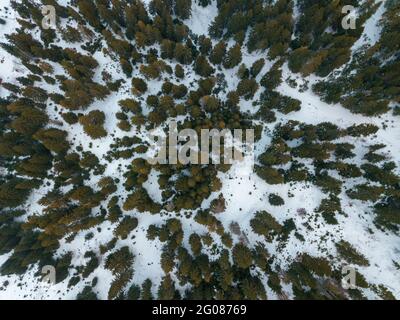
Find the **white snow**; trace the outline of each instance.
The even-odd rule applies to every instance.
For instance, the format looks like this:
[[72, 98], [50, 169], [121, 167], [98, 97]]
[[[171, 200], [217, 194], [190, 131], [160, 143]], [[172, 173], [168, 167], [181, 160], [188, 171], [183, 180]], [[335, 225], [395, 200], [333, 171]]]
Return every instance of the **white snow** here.
[[[255, 212], [265, 210], [272, 214], [278, 222], [282, 223], [289, 218], [293, 219], [299, 233], [305, 237], [305, 242], [301, 242], [292, 233], [284, 246], [278, 246], [276, 241], [265, 244], [269, 254], [275, 257], [275, 264], [285, 268], [303, 251], [318, 256], [335, 255], [335, 242], [341, 239], [348, 241], [371, 261], [370, 267], [358, 268], [370, 283], [383, 284], [389, 288], [396, 297], [400, 299], [400, 271], [395, 269], [392, 261], [400, 261], [400, 237], [380, 231], [373, 224], [373, 216], [367, 204], [349, 199], [343, 191], [340, 196], [346, 216], [337, 215], [339, 225], [327, 225], [321, 217], [316, 218], [314, 210], [326, 196], [319, 188], [309, 183], [299, 183], [279, 185], [268, 185], [253, 172], [251, 160], [234, 164], [227, 173], [218, 173], [223, 184], [222, 191], [214, 193], [202, 203], [202, 208], [207, 208], [212, 200], [222, 193], [226, 201], [226, 210], [217, 216], [227, 231], [232, 222], [239, 223], [242, 233], [248, 240], [250, 247], [265, 240], [252, 231], [250, 224]], [[85, 264], [84, 253], [90, 250], [95, 252], [101, 261], [100, 266], [86, 280], [71, 288], [66, 288], [71, 275], [62, 283], [52, 286], [45, 285], [34, 275], [37, 270], [37, 265], [22, 276], [0, 276], [0, 288], [5, 281], [10, 282], [0, 290], [0, 299], [71, 299], [96, 277], [100, 278], [95, 288], [100, 299], [106, 299], [112, 278], [110, 271], [104, 268], [104, 258], [98, 248], [112, 239], [115, 225], [107, 221], [98, 226], [78, 233], [72, 242], [62, 241], [57, 256], [69, 251], [73, 253], [72, 265], [76, 267]], [[256, 146], [256, 154], [262, 153], [271, 141], [271, 133], [276, 123], [294, 120], [310, 124], [316, 124], [328, 121], [344, 127], [362, 123], [373, 123], [381, 129], [375, 136], [367, 140], [359, 138], [348, 141], [356, 145], [356, 159], [360, 162], [368, 145], [381, 142], [387, 145], [382, 151], [388, 154], [396, 163], [400, 165], [400, 121], [389, 114], [379, 117], [368, 117], [353, 114], [339, 104], [329, 106], [309, 89], [304, 92], [290, 86], [284, 80], [277, 89], [281, 94], [301, 100], [301, 110], [287, 115], [277, 114], [278, 122], [266, 126], [261, 139]], [[105, 127], [108, 137], [96, 140], [89, 139], [79, 124], [69, 126], [65, 124], [59, 128], [68, 130], [72, 150], [79, 146], [95, 154], [106, 167], [104, 175], [120, 179], [117, 193], [121, 204], [128, 194], [123, 185], [124, 180], [123, 173], [132, 160], [115, 159], [110, 163], [104, 158], [115, 138], [121, 138], [127, 134], [118, 128], [115, 115], [119, 110], [118, 101], [130, 97], [130, 79], [126, 78], [116, 61], [102, 52], [97, 52], [94, 56], [101, 66], [96, 71], [95, 80], [101, 83], [101, 72], [105, 69], [112, 75], [113, 79], [124, 78], [126, 82], [117, 94], [112, 94], [103, 101], [95, 101], [84, 113], [98, 109], [104, 111], [106, 118]], [[138, 218], [139, 224], [127, 239], [118, 241], [115, 249], [128, 245], [135, 256], [133, 283], [139, 284], [149, 277], [153, 282], [153, 293], [164, 274], [159, 261], [163, 245], [159, 240], [149, 241], [146, 235], [148, 226], [152, 224], [161, 226], [171, 215], [142, 213], [133, 210], [124, 214]], [[216, 1], [204, 8], [192, 1], [192, 16], [185, 22], [195, 35], [205, 35], [217, 12]], [[363, 36], [352, 46], [353, 53], [366, 44], [373, 45], [379, 38], [380, 30], [378, 23], [385, 11], [382, 4], [375, 14], [366, 22]], [[13, 83], [16, 77], [24, 72], [15, 59], [0, 48], [0, 76], [5, 81]], [[192, 231], [204, 236], [208, 231], [205, 227], [195, 222], [193, 218], [181, 217], [184, 233], [184, 244], [188, 247], [188, 239]], [[154, 169], [143, 186], [154, 201], [161, 202], [161, 192], [158, 182], [158, 173]], [[249, 68], [257, 59], [264, 58], [266, 63], [257, 80], [270, 69], [274, 62], [267, 59], [266, 52], [247, 53], [243, 50], [243, 62]], [[28, 216], [44, 209], [36, 203], [48, 189], [43, 187], [39, 192], [32, 194], [25, 208]], [[223, 71], [227, 84], [226, 92], [236, 89], [239, 80], [236, 75], [238, 67]], [[0, 25], [0, 39], [17, 27], [16, 21], [8, 15], [6, 26]], [[285, 201], [284, 206], [276, 207], [270, 205], [267, 196], [272, 193], [279, 194]], [[185, 66], [186, 79], [182, 82], [188, 87], [198, 79], [189, 66]], [[149, 91], [143, 98], [160, 91], [162, 80], [151, 80], [149, 84]], [[256, 112], [256, 108], [248, 101], [241, 99], [240, 106], [242, 111]], [[283, 67], [283, 79], [299, 77], [290, 72], [286, 63]], [[57, 111], [48, 106], [49, 117], [54, 120], [62, 120]], [[9, 5], [9, 0], [0, 0], [0, 17], [5, 18], [3, 8]], [[92, 175], [87, 184], [95, 188], [100, 177]], [[301, 81], [309, 80], [309, 88], [321, 78], [311, 76]], [[293, 296], [290, 285], [283, 284], [284, 291], [289, 298]], [[130, 134], [145, 138], [146, 132], [134, 129]], [[47, 90], [57, 92], [59, 88], [45, 84]], [[221, 245], [219, 237], [212, 233], [215, 244]], [[304, 217], [296, 212], [303, 207], [307, 212]], [[9, 253], [0, 257], [0, 265], [9, 257]], [[3, 97], [9, 93], [0, 87], [0, 96]], [[350, 189], [356, 181], [350, 181], [344, 185]], [[85, 235], [90, 232], [95, 235], [87, 241]], [[268, 289], [269, 298], [277, 298], [275, 294]], [[63, 74], [62, 68], [56, 68], [56, 73]], [[68, 46], [61, 39], [57, 45]], [[258, 99], [261, 92], [259, 88], [254, 100]], [[234, 242], [239, 242], [239, 237], [233, 235]], [[261, 276], [265, 285], [268, 278]], [[335, 262], [340, 266], [341, 261], [336, 258]], [[208, 254], [211, 249], [203, 248]], [[374, 294], [366, 292], [373, 299]], [[145, 114], [150, 110], [144, 109]]]

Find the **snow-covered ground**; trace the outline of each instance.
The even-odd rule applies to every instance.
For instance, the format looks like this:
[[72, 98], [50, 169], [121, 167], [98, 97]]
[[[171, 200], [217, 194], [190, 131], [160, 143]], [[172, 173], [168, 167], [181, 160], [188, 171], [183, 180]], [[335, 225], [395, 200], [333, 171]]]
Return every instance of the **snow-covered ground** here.
[[[17, 75], [23, 73], [23, 69], [24, 67], [17, 62], [15, 57], [11, 55], [2, 48], [0, 46], [0, 79], [5, 82], [13, 82], [13, 81]], [[0, 18], [4, 20], [7, 24], [0, 24], [0, 42], [5, 42], [5, 35], [13, 32], [18, 25], [18, 24], [15, 18], [15, 12], [11, 9], [10, 4], [10, 0], [0, 0]], [[8, 91], [7, 91], [0, 86], [0, 97], [4, 97], [8, 95]]]
[[[339, 225], [328, 225], [321, 219], [313, 219], [314, 210], [326, 196], [316, 186], [306, 183], [298, 183], [272, 186], [266, 183], [253, 172], [251, 162], [236, 163], [227, 173], [218, 173], [223, 185], [222, 190], [203, 202], [202, 207], [206, 208], [221, 192], [226, 200], [226, 210], [217, 216], [227, 231], [231, 222], [237, 222], [248, 239], [250, 247], [263, 239], [251, 232], [250, 221], [256, 211], [267, 210], [281, 223], [290, 218], [294, 220], [298, 232], [307, 239], [303, 243], [292, 234], [284, 247], [278, 247], [276, 242], [266, 244], [269, 253], [276, 257], [275, 263], [284, 268], [302, 251], [317, 256], [327, 256], [335, 252], [334, 243], [341, 239], [348, 241], [370, 261], [370, 266], [357, 269], [373, 284], [382, 284], [389, 288], [396, 297], [400, 300], [400, 271], [394, 267], [393, 261], [400, 261], [400, 237], [380, 231], [372, 223], [373, 218], [367, 204], [349, 199], [344, 192], [340, 195], [346, 216], [338, 216]], [[380, 142], [386, 144], [385, 152], [400, 165], [400, 121], [389, 114], [378, 117], [367, 117], [353, 114], [338, 104], [329, 106], [309, 89], [305, 91], [289, 86], [284, 79], [297, 77], [283, 65], [283, 81], [277, 89], [281, 94], [298, 99], [302, 102], [301, 110], [288, 115], [278, 114], [278, 122], [268, 125], [256, 148], [261, 152], [268, 146], [274, 125], [280, 121], [295, 120], [310, 124], [316, 124], [329, 121], [343, 128], [359, 123], [373, 123], [381, 129], [371, 140], [356, 139], [349, 141], [356, 145], [356, 158], [360, 161], [368, 145]], [[120, 179], [117, 193], [123, 200], [127, 196], [123, 186], [123, 172], [132, 160], [117, 159], [110, 163], [104, 158], [115, 138], [122, 138], [126, 133], [118, 129], [115, 115], [119, 110], [118, 101], [129, 96], [130, 81], [125, 83], [117, 94], [110, 95], [106, 100], [93, 103], [86, 111], [101, 109], [106, 115], [105, 128], [109, 134], [106, 138], [91, 141], [78, 123], [68, 128], [72, 150], [78, 146], [95, 154], [106, 167], [104, 175]], [[97, 276], [100, 280], [95, 288], [99, 298], [106, 299], [112, 278], [110, 271], [104, 268], [104, 260], [100, 265], [85, 281], [69, 289], [67, 285], [71, 275], [64, 282], [51, 286], [44, 284], [33, 274], [38, 270], [34, 268], [22, 276], [0, 276], [0, 288], [5, 281], [9, 283], [0, 290], [0, 299], [72, 299]], [[133, 211], [126, 214], [139, 218], [139, 225], [128, 239], [118, 241], [117, 248], [128, 245], [135, 256], [133, 283], [140, 283], [149, 278], [153, 279], [153, 293], [164, 274], [160, 265], [161, 242], [147, 240], [146, 233], [148, 226], [152, 224], [160, 225], [170, 217], [158, 214], [152, 215]], [[72, 266], [85, 264], [84, 253], [90, 250], [98, 253], [99, 247], [112, 239], [114, 226], [108, 221], [100, 225], [80, 233], [70, 242], [63, 241], [57, 254], [69, 251], [73, 253]], [[192, 16], [185, 22], [193, 33], [198, 35], [207, 34], [208, 27], [216, 15], [216, 0], [205, 8], [193, 3]], [[0, 79], [13, 83], [17, 77], [25, 72], [16, 59], [0, 48]], [[378, 23], [384, 11], [382, 5], [366, 23], [363, 36], [353, 46], [354, 52], [366, 44], [374, 44], [379, 37]], [[9, 7], [9, 0], [0, 0], [0, 17], [7, 21], [6, 25], [0, 25], [0, 39], [4, 40], [4, 35], [13, 31], [17, 25], [14, 17], [3, 8]], [[124, 77], [117, 62], [102, 52], [97, 52], [93, 57], [116, 79]], [[207, 232], [205, 227], [196, 223], [193, 218], [181, 217], [185, 244], [193, 230], [202, 235]], [[161, 202], [161, 195], [157, 180], [157, 172], [153, 171], [144, 186], [154, 201]], [[36, 202], [47, 191], [43, 189], [31, 196], [25, 208], [29, 214], [38, 213], [43, 209]], [[226, 71], [227, 91], [237, 88], [237, 67]], [[243, 63], [250, 67], [253, 62], [266, 56], [265, 52], [248, 53], [243, 50]], [[270, 193], [279, 194], [285, 201], [284, 206], [276, 207], [270, 205], [267, 198]], [[154, 79], [150, 82], [148, 94], [158, 93], [163, 82]], [[251, 102], [242, 100], [240, 105], [243, 111], [255, 112]], [[199, 77], [189, 74], [183, 83], [188, 87]], [[61, 120], [57, 111], [49, 107], [48, 112], [52, 120]], [[100, 176], [92, 176], [87, 185], [95, 188]], [[309, 88], [319, 79], [313, 76], [298, 81], [309, 81]], [[259, 76], [263, 75], [274, 63], [268, 60]], [[102, 68], [97, 68], [95, 80], [100, 82]], [[301, 207], [308, 213], [304, 216], [296, 213]], [[0, 256], [0, 265], [8, 258], [9, 254]], [[4, 97], [8, 93], [0, 87], [0, 96]], [[87, 241], [85, 235], [90, 232], [95, 235]], [[145, 131], [132, 133], [144, 137]], [[273, 292], [269, 291], [269, 298], [277, 298]], [[61, 40], [57, 45], [64, 46], [68, 45]], [[374, 297], [372, 292], [364, 292], [369, 297]], [[219, 237], [213, 240], [219, 245]], [[306, 221], [312, 229], [306, 228]], [[240, 239], [234, 236], [234, 243]], [[186, 74], [191, 68], [185, 67]], [[290, 295], [290, 287], [285, 291]], [[268, 280], [263, 277], [265, 285]], [[259, 97], [259, 91], [254, 99]], [[345, 187], [351, 188], [351, 183]]]

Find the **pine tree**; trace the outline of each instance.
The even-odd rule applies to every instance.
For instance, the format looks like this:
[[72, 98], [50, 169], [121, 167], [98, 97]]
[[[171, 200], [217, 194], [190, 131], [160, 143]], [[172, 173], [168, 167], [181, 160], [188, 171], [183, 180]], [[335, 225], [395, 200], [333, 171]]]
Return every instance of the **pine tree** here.
[[126, 59], [122, 58], [120, 60], [120, 64], [123, 71], [126, 76], [129, 77], [131, 76], [133, 69], [130, 63]]
[[282, 228], [282, 227], [275, 219], [271, 214], [265, 211], [261, 211], [256, 213], [254, 217], [250, 222], [250, 224], [254, 232], [265, 237], [267, 241], [272, 242], [273, 238], [281, 232]]
[[226, 43], [222, 41], [220, 41], [215, 45], [210, 54], [210, 56], [209, 58], [212, 63], [216, 65], [217, 65], [221, 64], [223, 60], [226, 53]]
[[354, 125], [350, 127], [347, 128], [347, 133], [351, 136], [357, 137], [364, 136], [368, 136], [376, 133], [379, 129], [376, 125], [370, 124], [361, 124], [359, 125]]
[[195, 72], [201, 76], [205, 77], [209, 77], [213, 72], [214, 74], [214, 70], [210, 65], [207, 60], [203, 55], [199, 55], [196, 59], [194, 68]]
[[67, 28], [61, 30], [61, 35], [64, 41], [65, 40], [67, 42], [74, 43], [82, 41], [82, 36], [80, 32], [76, 29], [70, 26], [65, 27]]
[[145, 189], [138, 189], [128, 196], [123, 206], [123, 209], [127, 211], [135, 209], [137, 209], [141, 212], [149, 211], [152, 213], [156, 213], [160, 210], [160, 206], [152, 201]]
[[130, 111], [136, 114], [140, 114], [142, 111], [142, 109], [139, 102], [133, 99], [123, 99], [125, 100], [121, 100], [117, 103], [122, 107], [122, 109], [126, 112]]
[[129, 247], [125, 246], [110, 254], [106, 259], [105, 263], [105, 267], [110, 270], [111, 270], [114, 275], [120, 275], [125, 273], [131, 269], [134, 259], [134, 255], [130, 252]]
[[140, 94], [142, 94], [146, 92], [147, 90], [147, 83], [142, 79], [137, 77], [132, 79], [132, 84], [135, 90]]
[[146, 279], [142, 284], [141, 297], [142, 300], [153, 300], [153, 297], [151, 289], [152, 289], [152, 282], [150, 279]]
[[280, 65], [279, 63], [275, 63], [272, 67], [262, 78], [260, 82], [260, 84], [268, 90], [273, 90], [277, 88], [280, 84], [282, 80], [282, 70], [280, 69]]
[[181, 19], [184, 20], [189, 18], [191, 14], [191, 9], [192, 1], [190, 0], [175, 0], [174, 10], [176, 15]]
[[47, 173], [51, 166], [51, 162], [52, 158], [48, 152], [43, 151], [43, 153], [39, 154], [34, 154], [29, 158], [24, 160], [19, 163], [16, 169], [20, 174], [24, 174], [28, 176], [40, 178], [46, 177]]
[[199, 46], [200, 52], [204, 55], [208, 55], [210, 52], [212, 48], [212, 42], [210, 38], [206, 37], [203, 35], [202, 34], [199, 38]]
[[174, 98], [177, 99], [181, 99], [185, 97], [188, 91], [187, 87], [183, 84], [179, 84], [181, 85], [173, 85], [171, 92]]
[[191, 248], [192, 251], [195, 256], [199, 255], [201, 252], [202, 247], [201, 240], [199, 235], [195, 233], [192, 233], [189, 238], [189, 241]]
[[114, 234], [122, 239], [126, 239], [131, 232], [137, 227], [138, 223], [138, 222], [137, 218], [133, 217], [125, 217], [119, 224], [114, 231]]
[[393, 195], [381, 200], [374, 206], [374, 210], [376, 214], [375, 223], [379, 226], [384, 227], [390, 230], [394, 231], [398, 230], [398, 226], [400, 225], [400, 197], [397, 195]]
[[69, 147], [69, 143], [66, 140], [67, 132], [54, 128], [47, 129], [41, 129], [36, 132], [32, 137], [42, 142], [45, 147], [49, 150], [58, 153], [63, 153], [67, 151]]
[[127, 295], [127, 299], [130, 300], [138, 300], [140, 299], [141, 291], [140, 287], [138, 285], [134, 284], [129, 288]]
[[236, 266], [243, 269], [247, 269], [248, 268], [252, 265], [253, 261], [251, 252], [249, 248], [244, 245], [240, 243], [236, 245], [235, 245], [232, 250], [233, 260]]
[[233, 244], [233, 241], [231, 235], [228, 233], [224, 233], [221, 237], [221, 241], [227, 248], [231, 248]]
[[352, 246], [349, 242], [342, 240], [340, 242], [336, 243], [336, 248], [338, 252], [339, 255], [348, 262], [362, 266], [367, 266], [369, 265], [369, 261]]
[[192, 61], [192, 52], [188, 47], [187, 45], [181, 43], [177, 43], [174, 50], [174, 56], [177, 61], [182, 64], [190, 64]]
[[66, 113], [62, 113], [62, 117], [64, 120], [66, 122], [71, 125], [77, 123], [78, 121], [78, 117], [75, 113], [71, 112], [64, 112]]
[[173, 59], [174, 55], [175, 43], [172, 41], [168, 39], [163, 39], [161, 43], [161, 57], [164, 59]]
[[170, 300], [174, 299], [175, 293], [175, 287], [173, 282], [170, 276], [168, 275], [166, 275], [162, 280], [159, 287], [158, 292], [158, 299], [163, 300]]
[[6, 182], [2, 182], [0, 189], [0, 206], [5, 208], [10, 207], [12, 208], [21, 205], [26, 199], [29, 194], [29, 189], [25, 188], [21, 188], [21, 184], [25, 181], [19, 178], [15, 178]]
[[120, 299], [124, 297], [122, 295], [125, 288], [129, 282], [132, 278], [133, 274], [133, 270], [128, 270], [123, 273], [116, 276], [112, 282], [108, 292], [108, 298], [109, 300], [116, 299]]
[[256, 77], [261, 71], [263, 68], [265, 64], [265, 60], [262, 58], [254, 62], [252, 66], [251, 65], [250, 73], [252, 77]]
[[238, 95], [243, 97], [247, 100], [248, 100], [252, 99], [257, 91], [259, 86], [256, 80], [254, 79], [243, 79], [238, 83], [237, 90]]
[[174, 257], [173, 253], [169, 252], [168, 250], [164, 250], [161, 255], [161, 261], [160, 259], [161, 266], [164, 272], [167, 274], [171, 272], [174, 266]]
[[92, 0], [80, 0], [77, 2], [80, 12], [95, 29], [100, 30], [101, 30], [101, 25], [96, 5], [94, 4]]
[[107, 136], [107, 133], [104, 128], [103, 125], [105, 121], [105, 117], [104, 112], [103, 112], [99, 110], [95, 110], [91, 111], [86, 115], [79, 117], [79, 123], [83, 126], [84, 130], [91, 138], [96, 139]]
[[180, 64], [176, 64], [175, 67], [175, 76], [181, 79], [183, 79], [185, 75], [185, 71], [184, 70]]
[[284, 182], [284, 178], [282, 174], [276, 169], [271, 167], [267, 167], [255, 166], [255, 170], [258, 176], [268, 183], [273, 185], [276, 184], [281, 184]]
[[83, 290], [79, 293], [78, 294], [76, 298], [78, 300], [98, 300], [98, 298], [95, 292], [93, 292], [92, 288], [89, 286], [85, 286]]
[[11, 122], [10, 126], [16, 131], [20, 133], [25, 135], [30, 136], [45, 125], [48, 121], [48, 117], [46, 113], [38, 109], [27, 106], [19, 109], [20, 115], [16, 119]]

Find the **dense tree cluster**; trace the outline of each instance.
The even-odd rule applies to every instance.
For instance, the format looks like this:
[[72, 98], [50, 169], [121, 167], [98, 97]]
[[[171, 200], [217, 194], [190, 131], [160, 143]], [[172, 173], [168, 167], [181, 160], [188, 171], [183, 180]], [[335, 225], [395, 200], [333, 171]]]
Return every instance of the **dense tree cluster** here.
[[388, 7], [383, 21], [381, 22], [383, 26], [382, 36], [376, 44], [370, 47], [365, 51], [360, 53], [354, 61], [346, 67], [341, 76], [336, 79], [330, 79], [319, 82], [314, 86], [314, 90], [324, 98], [329, 103], [336, 102], [341, 102], [343, 106], [355, 113], [360, 113], [369, 116], [382, 114], [389, 111], [391, 102], [398, 103], [399, 92], [397, 84], [400, 77], [399, 70], [398, 47], [400, 40], [399, 26], [400, 22], [398, 15], [400, 11], [400, 5], [390, 1], [385, 4]]
[[[300, 100], [284, 95], [280, 85], [284, 81], [296, 88], [286, 74], [300, 73], [303, 78], [313, 74], [320, 76], [311, 89], [329, 103], [340, 103], [352, 112], [370, 116], [380, 115], [392, 109], [394, 114], [399, 114], [399, 4], [389, 0], [381, 23], [382, 35], [376, 43], [352, 55], [352, 47], [363, 31], [362, 25], [378, 8], [373, 2], [313, 0], [216, 0], [218, 12], [209, 29], [209, 36], [193, 34], [187, 25], [194, 5], [209, 6], [210, 0], [151, 0], [147, 6], [141, 0], [75, 0], [64, 6], [53, 0], [40, 2], [55, 6], [58, 22], [56, 30], [40, 27], [43, 18], [38, 0], [10, 1], [17, 14], [19, 26], [5, 38], [0, 47], [16, 58], [24, 73], [12, 82], [0, 81], [0, 90], [6, 90], [9, 96], [0, 99], [0, 254], [10, 254], [0, 268], [1, 275], [23, 274], [34, 266], [54, 265], [57, 270], [57, 282], [68, 280], [68, 288], [84, 283], [76, 299], [98, 299], [96, 269], [103, 268], [112, 278], [107, 297], [111, 299], [266, 299], [268, 288], [279, 298], [286, 298], [283, 283], [292, 285], [293, 297], [297, 299], [364, 299], [361, 288], [368, 288], [384, 299], [392, 296], [388, 288], [370, 284], [357, 272], [359, 289], [344, 290], [340, 285], [340, 263], [368, 267], [371, 262], [350, 243], [342, 239], [330, 248], [336, 253], [335, 264], [327, 253], [317, 257], [302, 253], [288, 260], [285, 269], [280, 268], [278, 255], [290, 241], [306, 241], [296, 214], [307, 220], [301, 225], [311, 231], [313, 222], [333, 227], [347, 217], [344, 205], [364, 204], [376, 227], [387, 232], [399, 233], [400, 201], [398, 166], [385, 151], [386, 144], [365, 141], [380, 133], [381, 128], [371, 122], [342, 127], [327, 121], [314, 124], [291, 120], [305, 107]], [[145, 135], [154, 128], [168, 134], [170, 120], [177, 120], [178, 130], [193, 129], [200, 135], [202, 129], [255, 129], [255, 142], [264, 147], [257, 154], [254, 171], [260, 185], [272, 185], [273, 191], [265, 194], [264, 207], [247, 214], [231, 206], [231, 199], [221, 183], [230, 175], [231, 166], [208, 156], [209, 164], [151, 164], [146, 160], [150, 146]], [[160, 264], [163, 274], [158, 284], [151, 278], [135, 284], [133, 266], [141, 254], [136, 248], [137, 234], [144, 231], [150, 244], [161, 245]], [[285, 208], [293, 194], [284, 194], [282, 184], [292, 187], [305, 186], [318, 188], [323, 196], [311, 213], [302, 208], [295, 213]], [[98, 238], [99, 246], [82, 253], [82, 264], [74, 265], [75, 253], [62, 251], [61, 245], [76, 241], [90, 242], [101, 232], [109, 232], [110, 239]], [[341, 9], [346, 3], [356, 6], [359, 20], [356, 30], [344, 30], [340, 25], [342, 18]], [[294, 216], [280, 220], [274, 213], [275, 209]], [[147, 187], [153, 183], [161, 195], [157, 199]], [[198, 150], [190, 151], [196, 161], [203, 155]], [[146, 217], [159, 219], [143, 228]], [[237, 211], [226, 219], [227, 209]], [[220, 149], [228, 142], [220, 139]], [[268, 249], [276, 243], [276, 253]]]

